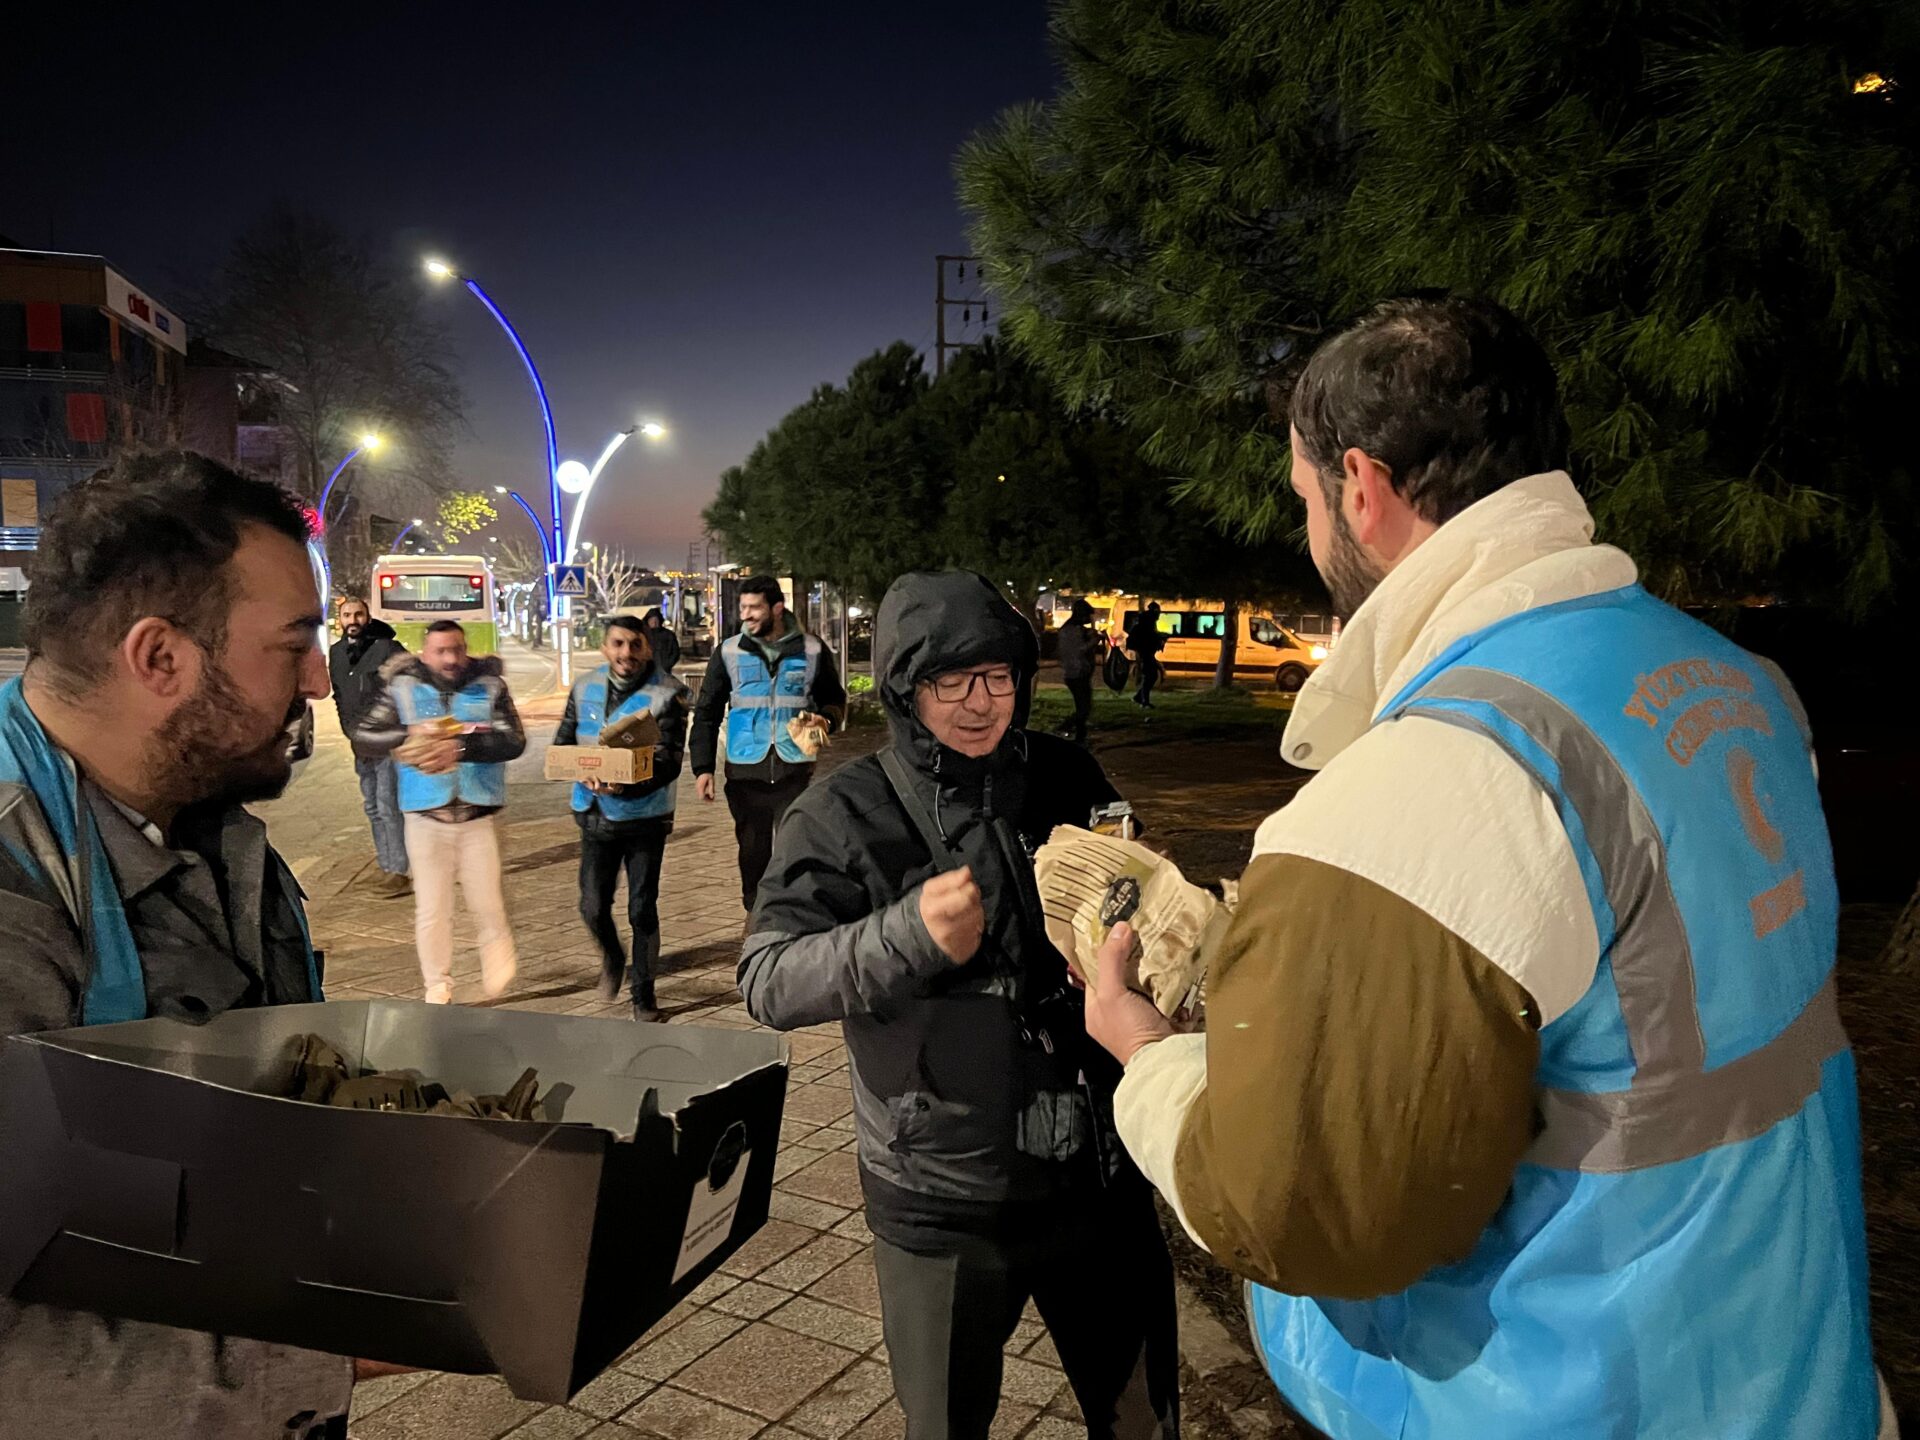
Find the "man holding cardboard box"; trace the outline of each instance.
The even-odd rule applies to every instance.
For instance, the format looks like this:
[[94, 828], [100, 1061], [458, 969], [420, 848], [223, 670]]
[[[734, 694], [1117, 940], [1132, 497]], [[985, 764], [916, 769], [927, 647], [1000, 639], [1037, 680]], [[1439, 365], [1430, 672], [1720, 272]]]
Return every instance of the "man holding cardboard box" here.
[[[31, 567], [25, 675], [0, 690], [0, 1036], [167, 1016], [201, 1022], [232, 1008], [320, 1000], [320, 982], [296, 883], [243, 802], [277, 795], [291, 779], [287, 729], [328, 688], [319, 603], [304, 550], [306, 524], [296, 501], [277, 488], [182, 451], [128, 458], [64, 494], [48, 520]], [[354, 1370], [344, 1357], [0, 1298], [0, 1437], [310, 1436], [346, 1411]], [[0, 1172], [15, 1163], [0, 1147]]]
[[628, 914], [633, 933], [631, 997], [636, 1021], [659, 1020], [653, 979], [660, 948], [658, 897], [664, 848], [672, 829], [687, 726], [686, 686], [656, 662], [643, 620], [627, 615], [608, 616], [602, 649], [608, 663], [575, 681], [552, 748], [602, 745], [605, 732], [618, 723], [646, 716], [654, 721], [658, 736], [651, 748], [650, 774], [630, 784], [583, 778], [574, 782], [572, 807], [581, 830], [580, 911], [603, 956], [599, 993], [602, 1002], [616, 1001], [628, 961], [612, 911], [615, 888], [624, 869], [628, 888]]
[[399, 795], [416, 892], [416, 938], [428, 1004], [452, 1002], [453, 890], [455, 879], [478, 924], [484, 994], [497, 997], [516, 975], [517, 965], [502, 892], [500, 852], [494, 817], [506, 804], [506, 764], [524, 753], [526, 738], [497, 656], [468, 657], [464, 627], [446, 619], [429, 625], [421, 655], [398, 654], [383, 670], [388, 688], [370, 708], [354, 740], [371, 754], [392, 754], [399, 767]]

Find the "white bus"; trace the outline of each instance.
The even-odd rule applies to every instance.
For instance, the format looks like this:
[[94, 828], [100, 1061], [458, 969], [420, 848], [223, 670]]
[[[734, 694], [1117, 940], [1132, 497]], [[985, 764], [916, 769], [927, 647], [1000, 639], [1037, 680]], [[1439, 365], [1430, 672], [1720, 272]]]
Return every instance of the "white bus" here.
[[469, 652], [476, 655], [495, 654], [498, 644], [495, 587], [489, 561], [475, 555], [388, 555], [375, 562], [369, 592], [371, 615], [391, 625], [401, 643], [416, 654], [421, 650], [428, 625], [446, 619], [458, 621], [466, 630]]

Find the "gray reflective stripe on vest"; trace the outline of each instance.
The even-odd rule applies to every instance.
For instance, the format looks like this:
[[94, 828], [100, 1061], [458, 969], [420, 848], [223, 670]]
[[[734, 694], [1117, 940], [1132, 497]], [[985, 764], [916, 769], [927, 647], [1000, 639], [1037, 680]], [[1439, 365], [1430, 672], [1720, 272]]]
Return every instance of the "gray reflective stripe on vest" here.
[[1618, 1173], [1678, 1162], [1726, 1144], [1754, 1138], [1799, 1111], [1820, 1086], [1824, 1063], [1847, 1048], [1832, 976], [1782, 1033], [1766, 1044], [1717, 1069], [1682, 1078], [1668, 1085], [1601, 1094], [1544, 1089], [1537, 1099], [1546, 1126], [1524, 1160], [1553, 1168], [1599, 1173]]
[[772, 708], [776, 697], [769, 695], [741, 696], [737, 690], [729, 698], [729, 707], [737, 709]]
[[1613, 755], [1569, 708], [1539, 689], [1502, 672], [1456, 666], [1441, 673], [1411, 701], [1415, 713], [1483, 734], [1500, 745], [1552, 795], [1554, 787], [1493, 728], [1468, 712], [1419, 708], [1420, 700], [1462, 700], [1490, 705], [1554, 759], [1559, 769], [1557, 793], [1577, 812], [1617, 926], [1610, 963], [1635, 1067], [1633, 1089], [1701, 1071], [1705, 1056], [1689, 942], [1666, 872], [1664, 846], [1649, 810]]
[[1704, 1070], [1704, 1045], [1695, 998], [1691, 951], [1665, 871], [1663, 845], [1642, 799], [1593, 732], [1558, 700], [1512, 676], [1470, 666], [1444, 671], [1407, 706], [1413, 713], [1480, 733], [1499, 744], [1551, 794], [1554, 788], [1497, 728], [1468, 712], [1420, 708], [1421, 699], [1472, 701], [1490, 706], [1552, 757], [1558, 768], [1558, 794], [1577, 812], [1618, 926], [1609, 959], [1637, 1071], [1628, 1090], [1596, 1093], [1543, 1088], [1536, 1095], [1545, 1127], [1524, 1159], [1543, 1166], [1594, 1173], [1620, 1173], [1676, 1162], [1759, 1135], [1798, 1112], [1820, 1085], [1822, 1065], [1847, 1047], [1831, 978], [1774, 1040], [1713, 1071]]

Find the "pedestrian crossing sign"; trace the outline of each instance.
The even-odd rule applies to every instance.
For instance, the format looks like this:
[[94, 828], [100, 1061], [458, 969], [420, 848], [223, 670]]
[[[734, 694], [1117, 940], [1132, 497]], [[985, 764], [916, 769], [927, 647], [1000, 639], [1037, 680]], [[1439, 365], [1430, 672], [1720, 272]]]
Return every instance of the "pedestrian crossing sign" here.
[[586, 567], [579, 565], [555, 565], [553, 569], [556, 594], [565, 597], [583, 597], [587, 594], [586, 583]]

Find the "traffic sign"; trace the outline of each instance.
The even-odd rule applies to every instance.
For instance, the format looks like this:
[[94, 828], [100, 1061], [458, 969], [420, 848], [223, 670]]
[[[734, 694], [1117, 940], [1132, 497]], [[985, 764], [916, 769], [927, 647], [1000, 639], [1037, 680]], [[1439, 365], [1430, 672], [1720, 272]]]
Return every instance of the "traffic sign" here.
[[565, 597], [583, 597], [587, 594], [586, 577], [586, 567], [581, 565], [556, 565], [552, 567], [557, 595]]

